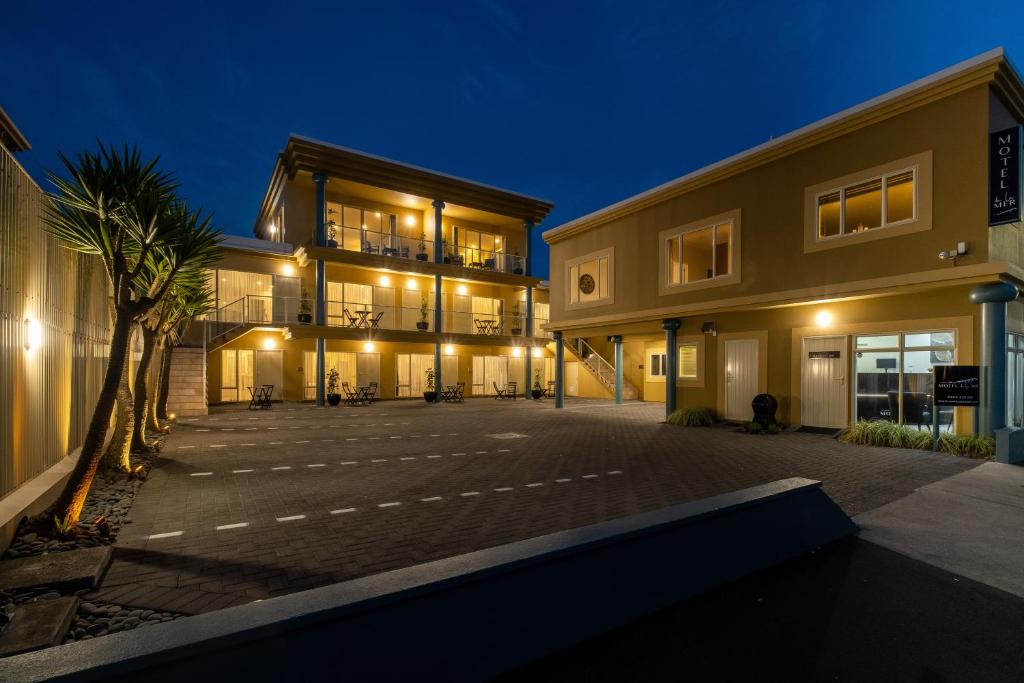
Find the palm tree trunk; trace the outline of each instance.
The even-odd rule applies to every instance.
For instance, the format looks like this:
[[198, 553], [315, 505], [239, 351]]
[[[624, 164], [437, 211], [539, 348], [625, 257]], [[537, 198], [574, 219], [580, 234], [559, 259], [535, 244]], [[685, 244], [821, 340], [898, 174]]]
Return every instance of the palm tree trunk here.
[[161, 360], [160, 377], [156, 403], [157, 418], [166, 420], [168, 417], [167, 407], [169, 391], [172, 356], [175, 344], [170, 343], [166, 343], [164, 349]]
[[102, 460], [102, 468], [109, 472], [130, 472], [130, 462], [131, 440], [134, 424], [134, 407], [129, 379], [131, 340], [130, 336], [125, 356], [121, 378], [116, 399], [114, 433]]
[[149, 376], [149, 393], [146, 411], [146, 429], [156, 433], [164, 431], [164, 429], [160, 424], [157, 414], [157, 399], [160, 390], [162, 375], [163, 358], [166, 353], [166, 339], [162, 334], [156, 344], [156, 360], [151, 365]]
[[146, 416], [149, 399], [148, 388], [148, 373], [156, 346], [158, 333], [143, 325], [142, 329], [143, 337], [143, 351], [135, 374], [134, 395], [134, 426], [131, 447], [132, 451], [148, 451], [150, 447], [146, 440]]
[[103, 447], [109, 427], [110, 418], [116, 399], [121, 377], [123, 371], [134, 318], [128, 310], [116, 309], [111, 341], [110, 358], [105, 373], [104, 380], [89, 427], [84, 439], [79, 458], [62, 492], [53, 507], [53, 516], [70, 526], [77, 523], [103, 454]]

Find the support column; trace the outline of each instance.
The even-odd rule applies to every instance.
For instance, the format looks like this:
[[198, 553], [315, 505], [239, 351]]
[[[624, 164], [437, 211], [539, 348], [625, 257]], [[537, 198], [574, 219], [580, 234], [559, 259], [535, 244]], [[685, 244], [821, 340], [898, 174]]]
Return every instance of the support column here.
[[445, 207], [444, 201], [438, 199], [433, 201], [432, 205], [434, 209], [434, 263], [443, 263], [442, 244], [443, 235], [442, 232], [443, 225], [442, 216], [442, 212]]
[[666, 336], [666, 365], [665, 369], [666, 397], [666, 417], [676, 410], [676, 378], [678, 374], [677, 366], [678, 362], [677, 332], [682, 322], [678, 319], [664, 319], [661, 324]]
[[1014, 285], [1004, 282], [993, 282], [975, 287], [970, 294], [970, 301], [982, 306], [981, 333], [981, 367], [982, 399], [979, 434], [992, 436], [995, 431], [1006, 427], [1006, 304], [1017, 297], [1018, 291]]
[[442, 279], [440, 275], [435, 275], [434, 290], [434, 324], [435, 350], [434, 356], [435, 384], [435, 389], [440, 397], [442, 376], [441, 371], [442, 366], [441, 355], [441, 342], [442, 340], [440, 336], [443, 331], [442, 326]]
[[533, 220], [524, 220], [525, 246], [524, 253], [525, 261], [524, 274], [530, 277], [533, 269], [532, 262], [531, 236], [534, 225]]
[[[525, 322], [523, 329], [523, 335], [525, 340], [532, 340], [533, 334], [533, 297], [532, 286], [527, 286], [525, 302], [526, 309]], [[525, 380], [524, 383], [524, 395], [528, 395], [533, 386], [532, 356], [533, 350], [532, 342], [525, 344], [524, 350], [525, 354], [524, 367]]]
[[325, 339], [319, 336], [316, 340], [316, 407], [324, 407], [325, 403]]
[[316, 201], [316, 208], [315, 215], [316, 219], [315, 234], [315, 242], [316, 246], [326, 246], [326, 200], [325, 187], [328, 181], [327, 174], [320, 172], [316, 172], [312, 174], [312, 179], [315, 185]]
[[615, 395], [615, 404], [621, 404], [624, 402], [623, 393], [623, 337], [620, 335], [610, 336], [610, 340], [614, 345]]
[[564, 404], [564, 348], [562, 332], [556, 330], [553, 335], [555, 346], [555, 408], [559, 409], [563, 408]]

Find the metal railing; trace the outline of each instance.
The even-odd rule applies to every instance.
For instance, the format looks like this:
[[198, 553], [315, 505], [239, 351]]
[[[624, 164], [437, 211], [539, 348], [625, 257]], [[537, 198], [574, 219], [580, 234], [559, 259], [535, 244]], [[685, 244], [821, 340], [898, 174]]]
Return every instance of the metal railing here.
[[613, 365], [605, 359], [582, 338], [568, 339], [568, 343], [579, 358], [587, 365], [601, 381], [607, 385], [614, 386], [615, 382], [615, 369]]
[[[405, 259], [434, 262], [434, 244], [432, 240], [356, 228], [327, 225], [328, 247]], [[526, 265], [526, 257], [502, 252], [445, 244], [441, 261], [445, 263], [479, 270], [519, 274], [524, 274]]]
[[289, 297], [254, 295], [244, 295], [238, 299], [222, 306], [206, 317], [209, 339], [214, 340], [248, 324], [273, 326], [293, 324], [299, 321], [299, 314], [312, 312], [312, 301], [303, 308], [303, 300], [299, 297]]

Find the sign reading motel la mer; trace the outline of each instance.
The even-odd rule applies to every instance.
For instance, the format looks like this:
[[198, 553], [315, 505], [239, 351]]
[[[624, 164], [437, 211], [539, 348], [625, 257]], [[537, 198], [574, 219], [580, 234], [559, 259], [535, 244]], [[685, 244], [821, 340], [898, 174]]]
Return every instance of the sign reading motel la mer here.
[[946, 366], [936, 365], [934, 369], [935, 395], [935, 404], [939, 406], [980, 406], [980, 371], [979, 366]]
[[990, 133], [990, 159], [989, 180], [990, 184], [989, 225], [994, 226], [1021, 220], [1021, 126], [1015, 126], [1001, 131]]

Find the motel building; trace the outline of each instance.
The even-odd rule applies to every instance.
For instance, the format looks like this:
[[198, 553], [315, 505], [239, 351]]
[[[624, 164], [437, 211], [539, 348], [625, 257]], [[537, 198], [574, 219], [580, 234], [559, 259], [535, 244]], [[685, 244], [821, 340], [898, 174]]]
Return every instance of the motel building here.
[[251, 238], [226, 238], [218, 266], [208, 275], [218, 303], [203, 325], [192, 326], [191, 351], [205, 354], [206, 392], [210, 403], [249, 403], [251, 388], [272, 385], [272, 400], [325, 402], [330, 371], [338, 372], [338, 393], [369, 391], [378, 399], [423, 398], [429, 369], [434, 371], [438, 387], [461, 387], [465, 396], [487, 396], [515, 381], [520, 396], [538, 380], [542, 386], [554, 378], [553, 343], [541, 330], [550, 317], [546, 283], [531, 275], [530, 232], [553, 208], [549, 202], [294, 135], [276, 162]]
[[[988, 53], [542, 233], [551, 250], [551, 323], [561, 361], [560, 396], [615, 397], [665, 403], [668, 413], [681, 406], [710, 407], [727, 420], [750, 420], [752, 398], [767, 391], [779, 400], [778, 419], [788, 425], [836, 429], [860, 420], [884, 419], [929, 429], [933, 366], [982, 364], [981, 431], [1024, 420], [1024, 304], [1014, 298], [1024, 282], [1024, 229], [1017, 211], [1002, 211], [1020, 197], [1020, 125], [1024, 118], [1024, 86], [1000, 49]], [[974, 429], [974, 408], [939, 408], [940, 428], [963, 433]]]

